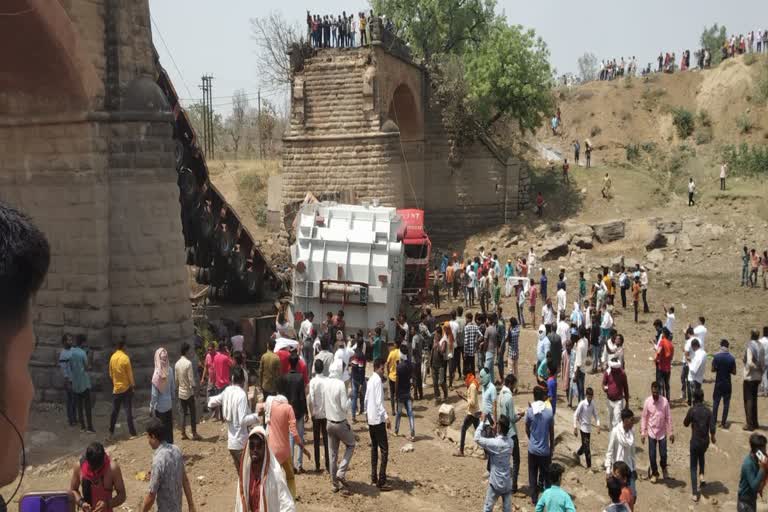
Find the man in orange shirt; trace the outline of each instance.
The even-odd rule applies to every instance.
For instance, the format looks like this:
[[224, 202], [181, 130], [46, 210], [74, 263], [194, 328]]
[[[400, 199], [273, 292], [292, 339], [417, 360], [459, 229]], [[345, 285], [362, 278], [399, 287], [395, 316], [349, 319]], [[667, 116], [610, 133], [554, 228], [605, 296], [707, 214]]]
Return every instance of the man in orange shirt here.
[[453, 285], [455, 274], [455, 269], [451, 261], [446, 267], [445, 280], [446, 278], [446, 287], [449, 300], [453, 289]]
[[297, 430], [295, 414], [286, 397], [282, 395], [268, 397], [265, 406], [265, 423], [269, 429], [268, 444], [270, 450], [284, 470], [288, 486], [294, 500], [297, 495], [294, 471], [291, 455], [289, 438], [293, 437], [294, 441], [309, 459], [311, 454], [304, 448], [303, 442]]
[[633, 300], [634, 312], [634, 320], [636, 324], [638, 321], [638, 317], [639, 303], [641, 291], [640, 278], [636, 277], [633, 282], [631, 291]]

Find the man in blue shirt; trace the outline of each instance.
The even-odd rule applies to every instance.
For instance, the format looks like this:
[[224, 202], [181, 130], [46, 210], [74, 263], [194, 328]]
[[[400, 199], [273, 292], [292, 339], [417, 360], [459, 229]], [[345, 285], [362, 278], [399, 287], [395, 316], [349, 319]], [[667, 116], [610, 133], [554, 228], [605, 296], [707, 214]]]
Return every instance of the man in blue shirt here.
[[91, 389], [91, 382], [87, 372], [88, 366], [88, 361], [84, 346], [86, 342], [86, 336], [80, 333], [76, 338], [76, 347], [72, 348], [69, 360], [69, 368], [72, 384], [72, 389], [76, 398], [78, 417], [82, 432], [95, 433], [92, 424], [92, 415], [90, 391]]
[[549, 483], [548, 469], [551, 462], [551, 448], [554, 435], [554, 418], [551, 408], [545, 404], [546, 393], [543, 387], [536, 386], [533, 391], [534, 401], [527, 409], [525, 416], [526, 433], [529, 439], [528, 448], [528, 473], [532, 504], [536, 506], [539, 492], [538, 483], [541, 477], [546, 488]]
[[557, 367], [551, 362], [548, 367], [547, 391], [547, 395], [550, 400], [552, 411], [553, 417], [556, 413], [557, 395], [557, 379], [556, 375], [557, 371]]
[[546, 302], [547, 298], [547, 284], [548, 280], [545, 269], [542, 268], [541, 272], [540, 285], [540, 294], [542, 302]]
[[561, 477], [564, 470], [560, 464], [555, 463], [550, 466], [548, 473], [551, 486], [544, 491], [536, 505], [535, 512], [542, 512], [546, 509], [547, 512], [577, 512], [570, 496], [567, 492], [560, 488]]
[[480, 380], [482, 392], [481, 412], [483, 421], [489, 418], [493, 419], [493, 411], [495, 410], [496, 394], [496, 389], [494, 384], [491, 380], [490, 374], [485, 367], [480, 371]]
[[77, 418], [76, 397], [72, 389], [72, 382], [71, 373], [69, 369], [69, 362], [71, 357], [72, 345], [72, 337], [69, 333], [62, 336], [62, 349], [59, 354], [59, 364], [64, 380], [66, 395], [66, 410], [69, 427], [77, 425]]
[[729, 343], [727, 339], [722, 339], [720, 343], [720, 349], [718, 353], [714, 355], [712, 362], [712, 370], [716, 375], [713, 393], [713, 420], [717, 423], [719, 405], [721, 400], [723, 401], [723, 411], [721, 427], [727, 429], [726, 425], [732, 391], [731, 376], [736, 374], [736, 362], [734, 357], [729, 351]]
[[497, 425], [498, 429], [495, 437], [491, 438], [483, 437], [484, 427], [489, 424], [487, 415], [480, 423], [475, 432], [474, 441], [482, 448], [488, 456], [489, 464], [489, 484], [484, 505], [484, 511], [492, 511], [498, 498], [502, 497], [502, 512], [511, 512], [512, 483], [510, 477], [510, 458], [513, 447], [513, 441], [508, 435], [510, 427], [510, 419], [504, 415], [499, 417]]

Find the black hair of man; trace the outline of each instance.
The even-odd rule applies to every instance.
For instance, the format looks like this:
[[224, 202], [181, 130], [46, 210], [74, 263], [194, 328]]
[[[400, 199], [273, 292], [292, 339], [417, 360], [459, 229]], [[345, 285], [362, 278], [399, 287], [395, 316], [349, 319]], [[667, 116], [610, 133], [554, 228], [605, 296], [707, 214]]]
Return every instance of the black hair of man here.
[[674, 313], [675, 311], [675, 310], [674, 306], [670, 306], [669, 311], [669, 312]]
[[750, 339], [756, 341], [759, 339], [759, 331], [756, 329], [752, 329], [750, 335]]
[[661, 320], [657, 318], [653, 322], [653, 326], [658, 330], [663, 328], [663, 324]]
[[686, 336], [693, 336], [694, 332], [693, 333], [693, 328], [689, 326], [686, 330], [685, 333]]
[[700, 389], [695, 389], [693, 393], [693, 402], [696, 403], [702, 403], [704, 400], [704, 394], [703, 390], [699, 388]]
[[729, 348], [729, 341], [726, 339], [721, 339], [720, 344], [720, 346], [725, 348]]
[[296, 370], [297, 364], [298, 366], [299, 357], [297, 353], [292, 351], [289, 357], [289, 361], [290, 369], [292, 370]]
[[245, 384], [245, 375], [244, 370], [240, 367], [237, 366], [232, 368], [231, 373], [231, 380], [235, 385], [239, 385], [241, 386]]
[[510, 418], [505, 415], [500, 415], [498, 422], [498, 433], [503, 436], [507, 436], [509, 431], [511, 423]]
[[315, 359], [314, 364], [314, 374], [319, 375], [323, 373], [324, 367], [323, 361], [320, 359]]
[[563, 466], [557, 463], [551, 463], [548, 469], [548, 475], [551, 485], [560, 485], [562, 475], [564, 471]]
[[456, 310], [451, 310], [450, 315], [451, 320], [456, 320], [457, 316], [457, 314]]
[[12, 335], [27, 321], [32, 298], [44, 282], [50, 263], [50, 246], [45, 236], [32, 222], [28, 216], [0, 201], [0, 291], [0, 334], [0, 349], [7, 350], [5, 336]]
[[462, 306], [459, 306], [456, 308], [457, 316], [460, 317], [463, 315], [464, 311]]
[[622, 421], [628, 419], [634, 418], [634, 414], [632, 410], [628, 408], [626, 408], [621, 411], [620, 417]]
[[763, 329], [763, 336], [768, 337], [768, 326], [764, 326]]
[[515, 387], [517, 380], [516, 376], [512, 373], [510, 373], [505, 376], [504, 380], [504, 384], [508, 389], [513, 390]]
[[226, 345], [224, 342], [220, 342], [218, 345], [218, 351], [223, 353], [226, 352]]
[[87, 339], [85, 334], [78, 334], [76, 337], [76, 344], [78, 347], [82, 347], [86, 343]]
[[306, 318], [310, 320], [310, 321], [314, 319], [314, 313], [311, 311], [310, 311], [305, 314], [305, 316]]
[[473, 321], [473, 315], [471, 312], [467, 312], [465, 316], [466, 322], [468, 323], [472, 323]]
[[517, 327], [519, 323], [516, 317], [511, 317], [510, 320], [510, 324], [511, 328], [513, 328]]
[[704, 325], [705, 323], [705, 318], [704, 316], [700, 316], [698, 319], [700, 323], [700, 324]]
[[768, 441], [764, 435], [756, 433], [751, 434], [749, 440], [751, 454], [755, 454], [759, 450], [765, 453], [766, 451], [766, 445]]
[[[181, 345], [180, 350], [180, 354], [185, 357], [190, 349], [190, 344], [184, 341]], [[117, 348], [120, 348], [119, 344]]]
[[616, 461], [613, 465], [613, 471], [617, 473], [624, 480], [628, 481], [630, 474], [630, 470], [628, 465], [623, 461]]
[[87, 448], [85, 454], [85, 459], [90, 467], [91, 471], [98, 471], [104, 464], [106, 455], [104, 447], [100, 442], [92, 442]]
[[245, 363], [245, 358], [243, 353], [239, 351], [235, 351], [233, 354], [233, 358], [236, 364], [236, 365], [241, 366]]
[[623, 487], [622, 482], [617, 478], [612, 476], [607, 479], [607, 487], [608, 493], [612, 503], [616, 504], [620, 503], [620, 497]]
[[664, 337], [669, 338], [671, 335], [671, 333], [667, 327], [662, 327], [662, 333]]
[[125, 349], [126, 341], [123, 336], [116, 342], [116, 349], [121, 350]]
[[151, 417], [147, 422], [145, 426], [145, 430], [149, 437], [152, 437], [159, 441], [163, 439], [165, 434], [165, 426], [159, 418], [155, 417]]
[[546, 391], [543, 387], [536, 385], [538, 386], [534, 386], [533, 391], [533, 396], [535, 401], [543, 401], [546, 397]]
[[558, 368], [550, 358], [547, 363], [548, 372], [550, 376], [554, 376], [557, 374]]
[[381, 358], [374, 360], [373, 364], [374, 370], [377, 370], [381, 368], [385, 365], [385, 360]]
[[585, 391], [585, 394], [591, 396], [593, 396], [594, 395], [594, 391], [592, 387], [587, 387]]
[[691, 348], [695, 350], [696, 349], [700, 348], [701, 345], [699, 339], [697, 338], [693, 338], [691, 341]]
[[658, 385], [658, 381], [655, 380], [651, 382], [651, 391], [658, 390], [659, 386]]

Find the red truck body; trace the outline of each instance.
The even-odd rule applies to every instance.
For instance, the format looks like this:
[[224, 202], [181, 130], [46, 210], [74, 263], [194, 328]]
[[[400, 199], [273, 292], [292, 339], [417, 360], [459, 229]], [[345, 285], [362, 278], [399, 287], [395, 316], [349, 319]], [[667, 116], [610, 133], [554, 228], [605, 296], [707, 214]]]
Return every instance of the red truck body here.
[[405, 269], [402, 293], [410, 298], [424, 299], [428, 289], [429, 275], [429, 264], [431, 256], [431, 242], [424, 228], [424, 211], [419, 209], [398, 209], [397, 213], [401, 216], [403, 223], [399, 237], [404, 245], [405, 261]]

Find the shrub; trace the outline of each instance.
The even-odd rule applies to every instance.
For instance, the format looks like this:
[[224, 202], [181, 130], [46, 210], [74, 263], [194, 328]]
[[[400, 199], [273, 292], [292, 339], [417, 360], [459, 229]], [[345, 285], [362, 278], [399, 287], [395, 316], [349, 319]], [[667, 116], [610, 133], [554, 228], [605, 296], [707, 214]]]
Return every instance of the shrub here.
[[751, 54], [747, 54], [744, 58], [744, 63], [745, 65], [750, 66], [756, 62], [757, 60], [757, 55], [753, 53], [749, 53]]
[[698, 122], [701, 126], [710, 127], [711, 127], [712, 123], [711, 117], [710, 116], [707, 110], [700, 110], [697, 116], [698, 120]]
[[763, 176], [768, 176], [768, 145], [755, 145], [751, 147], [746, 143], [742, 143], [739, 147], [732, 145], [726, 145], [721, 149], [722, 158], [726, 161], [733, 172], [738, 174], [756, 176], [760, 175]]
[[640, 155], [640, 146], [637, 144], [627, 144], [625, 148], [626, 152], [626, 158], [628, 162], [633, 162], [639, 159]]
[[744, 134], [749, 133], [753, 129], [754, 125], [752, 121], [746, 113], [742, 113], [737, 119], [736, 124], [738, 129], [740, 133]]
[[713, 131], [711, 126], [702, 126], [696, 130], [695, 139], [696, 144], [699, 145], [707, 144], [711, 142], [713, 138]]
[[267, 205], [263, 204], [255, 207], [255, 211], [253, 212], [256, 223], [260, 226], [266, 226], [267, 222], [267, 211], [266, 206]]
[[641, 149], [647, 153], [649, 153], [649, 154], [654, 152], [656, 148], [656, 143], [654, 142], [646, 142], [641, 145]]
[[596, 125], [594, 126], [593, 126], [590, 132], [591, 137], [595, 137], [601, 133], [602, 131], [600, 127]]
[[691, 112], [681, 107], [672, 109], [673, 123], [677, 130], [678, 134], [681, 139], [684, 139], [688, 137], [693, 133], [695, 125], [694, 116]]

